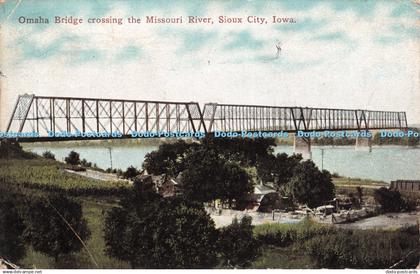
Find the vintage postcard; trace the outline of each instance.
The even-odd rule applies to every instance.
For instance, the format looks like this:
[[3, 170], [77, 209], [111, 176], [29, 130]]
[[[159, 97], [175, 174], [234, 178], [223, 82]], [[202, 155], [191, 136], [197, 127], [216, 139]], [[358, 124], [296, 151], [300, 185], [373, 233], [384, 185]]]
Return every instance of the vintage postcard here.
[[97, 271], [101, 269], [213, 269], [278, 269], [371, 269], [392, 271], [420, 268], [420, 2], [416, 0], [132, 0], [0, 0], [0, 270], [29, 269], [48, 272], [68, 269]]

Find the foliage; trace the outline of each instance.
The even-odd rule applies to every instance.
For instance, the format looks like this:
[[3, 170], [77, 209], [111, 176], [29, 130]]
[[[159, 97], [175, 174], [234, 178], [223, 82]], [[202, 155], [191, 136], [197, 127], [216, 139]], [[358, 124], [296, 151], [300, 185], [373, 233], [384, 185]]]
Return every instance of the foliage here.
[[302, 162], [294, 168], [293, 176], [288, 184], [288, 191], [291, 196], [297, 202], [306, 204], [310, 207], [316, 207], [322, 205], [326, 201], [333, 199], [335, 194], [335, 188], [330, 174], [327, 170], [320, 171], [310, 159], [306, 161]]
[[293, 244], [297, 243], [301, 244], [317, 235], [326, 235], [332, 233], [334, 233], [334, 229], [331, 227], [317, 223], [308, 219], [304, 219], [304, 220], [296, 224], [266, 224], [255, 226], [254, 231], [255, 237], [262, 243], [268, 246], [286, 247]]
[[189, 150], [193, 149], [194, 147], [199, 146], [195, 143], [187, 143], [182, 140], [180, 140], [175, 143], [168, 144], [164, 144], [160, 145], [158, 150], [146, 154], [143, 164], [143, 168], [150, 174], [158, 175], [165, 174], [169, 175], [174, 176], [186, 168], [185, 163], [183, 160], [186, 156]]
[[214, 150], [218, 152], [221, 156], [232, 161], [238, 162], [242, 166], [255, 166], [257, 162], [258, 158], [263, 158], [273, 153], [273, 147], [276, 146], [275, 139], [269, 138], [254, 138], [256, 139], [248, 138], [216, 138], [209, 136], [203, 139], [202, 143], [205, 148]]
[[73, 151], [72, 150], [66, 158], [65, 156], [65, 162], [68, 164], [72, 165], [76, 165], [80, 164], [80, 156], [77, 152]]
[[246, 267], [261, 254], [259, 241], [253, 236], [252, 217], [244, 216], [239, 223], [236, 217], [229, 226], [221, 228], [218, 243], [219, 250], [223, 264], [232, 267]]
[[0, 200], [0, 257], [8, 259], [14, 262], [22, 258], [25, 254], [25, 245], [23, 236], [23, 232], [25, 227], [22, 220], [19, 208], [17, 206], [17, 201], [21, 200], [21, 197], [2, 191], [2, 196]]
[[40, 158], [41, 159], [21, 160], [14, 159], [12, 160], [0, 160], [0, 183], [15, 187], [23, 187], [33, 189], [38, 189], [46, 191], [52, 191], [65, 194], [78, 195], [118, 195], [125, 192], [128, 187], [126, 183], [120, 182], [112, 182], [96, 180], [70, 173], [63, 170], [63, 164]]
[[133, 166], [129, 166], [123, 174], [122, 173], [123, 178], [129, 179], [133, 178], [141, 173], [134, 167]]
[[25, 152], [22, 148], [18, 142], [13, 142], [6, 140], [0, 140], [0, 159], [31, 159], [36, 157], [31, 153]]
[[49, 159], [55, 160], [55, 155], [50, 151], [45, 151], [42, 155], [44, 158]]
[[189, 168], [182, 173], [182, 185], [184, 195], [189, 199], [202, 202], [209, 202], [218, 199], [226, 201], [231, 205], [233, 200], [238, 200], [248, 193], [252, 193], [253, 185], [246, 171], [237, 164], [220, 157], [216, 151], [203, 148], [191, 153], [185, 160]]
[[259, 157], [256, 165], [257, 169], [258, 177], [264, 182], [273, 182], [277, 189], [279, 189], [288, 182], [293, 175], [293, 170], [299, 163], [302, 159], [302, 156], [299, 154], [294, 154], [289, 156], [285, 153], [275, 155], [270, 154], [263, 157]]
[[163, 198], [154, 192], [151, 186], [135, 182], [135, 187], [133, 191], [126, 199], [121, 202], [121, 207], [114, 208], [107, 215], [105, 223], [105, 230], [106, 252], [111, 256], [129, 262], [133, 268], [208, 268], [214, 266], [216, 262], [216, 248], [217, 232], [214, 223], [201, 205], [177, 197]]
[[[356, 230], [350, 230], [338, 229], [335, 234], [319, 235], [313, 238], [306, 243], [307, 252], [315, 261], [318, 267], [325, 268], [354, 268], [381, 269], [388, 268], [397, 262], [411, 251], [416, 250], [420, 244], [418, 231], [416, 227], [395, 231]], [[414, 267], [419, 259], [417, 254]]]
[[404, 200], [401, 196], [400, 192], [383, 187], [380, 188], [374, 191], [374, 197], [375, 201], [381, 205], [381, 207], [382, 211], [387, 212], [392, 212], [411, 211], [415, 209], [415, 204], [408, 200]]
[[34, 249], [54, 258], [56, 262], [61, 254], [62, 255], [81, 250], [82, 244], [68, 225], [70, 225], [80, 238], [85, 242], [90, 236], [90, 232], [88, 229], [86, 221], [83, 217], [81, 205], [73, 200], [63, 195], [53, 196], [46, 199], [35, 199], [30, 202], [29, 212], [25, 215], [25, 223], [26, 227], [25, 234], [26, 239], [30, 242]]

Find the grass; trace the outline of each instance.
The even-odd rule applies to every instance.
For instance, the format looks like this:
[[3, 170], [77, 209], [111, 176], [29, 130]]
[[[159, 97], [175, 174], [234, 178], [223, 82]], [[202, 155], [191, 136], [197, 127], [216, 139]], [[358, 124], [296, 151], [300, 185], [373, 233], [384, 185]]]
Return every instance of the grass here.
[[298, 245], [293, 245], [288, 247], [283, 248], [277, 247], [268, 247], [264, 248], [262, 255], [256, 260], [252, 264], [249, 268], [260, 269], [311, 269], [316, 268], [314, 263], [309, 256], [306, 255], [304, 250]]
[[34, 159], [6, 159], [0, 160], [0, 178], [4, 182], [11, 182], [16, 185], [23, 185], [24, 187], [42, 189], [42, 190], [63, 191], [67, 193], [81, 194], [108, 193], [129, 187], [126, 183], [122, 182], [103, 181], [92, 179], [75, 174], [68, 173], [64, 169], [64, 164], [55, 161], [42, 158], [36, 158]]

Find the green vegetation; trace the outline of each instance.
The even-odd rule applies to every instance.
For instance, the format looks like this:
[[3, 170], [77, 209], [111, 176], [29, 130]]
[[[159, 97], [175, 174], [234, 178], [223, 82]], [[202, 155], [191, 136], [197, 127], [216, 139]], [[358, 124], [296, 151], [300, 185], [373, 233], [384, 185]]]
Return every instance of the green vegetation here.
[[250, 265], [261, 253], [260, 242], [254, 237], [253, 233], [252, 218], [245, 216], [239, 221], [235, 217], [231, 225], [230, 225], [220, 229], [218, 244], [220, 255], [223, 265], [230, 267], [239, 267], [243, 268]]
[[18, 207], [14, 201], [19, 198], [17, 195], [9, 195], [11, 196], [1, 197], [0, 202], [0, 257], [8, 259], [12, 261], [16, 261], [22, 258], [25, 254], [25, 245], [23, 237], [24, 226], [22, 218], [20, 213], [21, 209]]
[[25, 233], [25, 240], [37, 251], [54, 258], [54, 261], [57, 263], [60, 256], [82, 250], [82, 241], [86, 241], [90, 236], [90, 232], [87, 226], [86, 221], [83, 217], [80, 203], [73, 200], [62, 195], [55, 195], [53, 196], [36, 199], [29, 201], [24, 215]]
[[72, 174], [64, 170], [65, 166], [64, 164], [51, 160], [40, 158], [32, 159], [0, 159], [0, 183], [16, 186], [21, 186], [27, 188], [58, 192], [75, 195], [117, 195], [123, 192], [127, 189], [127, 184], [123, 182], [111, 182], [95, 180], [80, 176], [76, 174]]
[[120, 202], [121, 207], [116, 207], [110, 211], [106, 218], [105, 229], [106, 253], [120, 260], [128, 261], [133, 268], [207, 268], [217, 265], [216, 248], [217, 232], [213, 221], [204, 209], [203, 205], [177, 197], [163, 198], [153, 190], [153, 186], [135, 181], [134, 190]]
[[67, 164], [72, 165], [79, 165], [80, 163], [80, 155], [76, 152], [75, 151], [71, 151], [68, 156], [64, 159]]
[[332, 200], [335, 196], [335, 187], [332, 182], [332, 178], [330, 174], [327, 170], [320, 171], [312, 161], [308, 160], [298, 164], [293, 170], [293, 175], [287, 185], [287, 191], [294, 201], [301, 203], [305, 203], [311, 208], [319, 206], [323, 204], [327, 201]]
[[263, 255], [254, 262], [252, 267], [261, 268], [374, 268], [388, 268], [412, 251], [414, 256], [408, 260], [400, 267], [411, 268], [417, 265], [419, 258], [419, 233], [416, 226], [394, 230], [351, 230], [341, 229], [330, 226], [318, 224], [307, 219], [297, 224], [267, 224], [254, 227], [254, 235], [265, 245]]
[[374, 191], [374, 197], [377, 203], [381, 206], [381, 210], [384, 212], [392, 212], [411, 211], [415, 209], [416, 205], [415, 200], [412, 201], [408, 199], [404, 199], [398, 191], [394, 190], [390, 190], [384, 187], [382, 187]]

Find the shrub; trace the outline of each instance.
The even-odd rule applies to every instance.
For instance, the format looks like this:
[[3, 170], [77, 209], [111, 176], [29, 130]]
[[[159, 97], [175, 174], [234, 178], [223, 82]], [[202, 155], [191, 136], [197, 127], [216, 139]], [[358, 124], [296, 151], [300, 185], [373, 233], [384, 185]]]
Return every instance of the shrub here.
[[77, 152], [73, 151], [72, 150], [66, 158], [65, 156], [65, 162], [68, 164], [72, 165], [76, 165], [80, 164], [80, 156]]
[[55, 155], [50, 151], [45, 151], [42, 155], [44, 158], [49, 159], [55, 160]]
[[374, 197], [376, 202], [380, 204], [381, 208], [384, 212], [393, 212], [410, 211], [414, 210], [416, 205], [415, 201], [410, 200], [406, 200], [402, 198], [400, 192], [394, 190], [390, 190], [384, 187], [382, 187], [374, 191]]
[[135, 168], [136, 167], [131, 166], [127, 168], [125, 172], [123, 172], [122, 177], [126, 179], [130, 179], [135, 177], [141, 173]]
[[[354, 268], [381, 269], [388, 268], [398, 261], [411, 251], [415, 251], [419, 245], [419, 235], [417, 229], [402, 229], [397, 231], [353, 230], [346, 230], [338, 229], [336, 233], [328, 235], [318, 235], [307, 242], [306, 247], [307, 253], [316, 263], [318, 267], [325, 268]], [[417, 260], [414, 265], [406, 267], [414, 267], [418, 262], [418, 254], [413, 261]]]
[[252, 229], [252, 217], [244, 216], [239, 223], [236, 217], [229, 226], [220, 229], [218, 244], [219, 251], [224, 265], [231, 267], [244, 267], [250, 264], [254, 259], [260, 255], [260, 242], [254, 237]]

